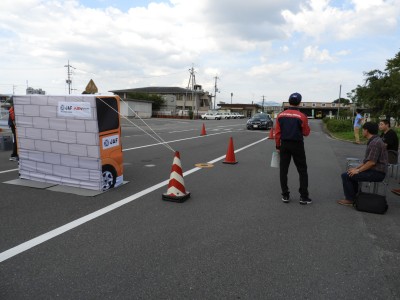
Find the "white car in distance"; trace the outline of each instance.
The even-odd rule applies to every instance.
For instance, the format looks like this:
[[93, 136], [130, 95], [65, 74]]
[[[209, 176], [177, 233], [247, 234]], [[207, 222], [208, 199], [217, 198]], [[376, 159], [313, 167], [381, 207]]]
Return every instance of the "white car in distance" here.
[[222, 118], [224, 119], [228, 119], [232, 118], [231, 114], [226, 112], [222, 112], [220, 113]]
[[222, 117], [220, 113], [206, 113], [202, 115], [201, 118], [205, 120], [212, 119], [217, 120], [221, 120]]

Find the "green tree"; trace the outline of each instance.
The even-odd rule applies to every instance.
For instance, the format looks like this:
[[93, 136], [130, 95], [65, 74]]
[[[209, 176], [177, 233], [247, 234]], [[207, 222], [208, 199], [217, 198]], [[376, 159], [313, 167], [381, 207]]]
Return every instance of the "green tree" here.
[[385, 71], [378, 70], [374, 70], [364, 73], [365, 78], [365, 82], [363, 86], [358, 85], [348, 96], [350, 96], [351, 100], [359, 106], [363, 106], [369, 109], [372, 114], [375, 115], [385, 114], [387, 116], [394, 116], [397, 120], [400, 115], [400, 52], [395, 55], [395, 58], [387, 60]]
[[341, 98], [339, 99], [339, 98], [335, 100], [331, 103], [339, 103], [339, 101], [340, 99], [340, 103], [343, 104], [348, 105], [350, 104], [350, 100], [345, 98]]

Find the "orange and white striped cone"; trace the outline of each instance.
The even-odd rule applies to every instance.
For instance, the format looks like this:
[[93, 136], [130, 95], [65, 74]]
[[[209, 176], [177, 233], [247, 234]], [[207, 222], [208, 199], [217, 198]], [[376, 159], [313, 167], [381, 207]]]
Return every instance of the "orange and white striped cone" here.
[[186, 191], [184, 183], [183, 175], [180, 160], [180, 155], [178, 151], [176, 151], [171, 170], [170, 178], [167, 191], [166, 193], [162, 194], [162, 199], [166, 201], [179, 202], [183, 202], [189, 198], [190, 198], [190, 192]]

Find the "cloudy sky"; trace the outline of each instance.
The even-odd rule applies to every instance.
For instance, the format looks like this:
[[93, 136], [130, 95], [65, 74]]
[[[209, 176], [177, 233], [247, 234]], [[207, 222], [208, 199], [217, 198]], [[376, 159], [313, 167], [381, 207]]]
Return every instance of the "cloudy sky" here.
[[262, 100], [278, 102], [286, 101], [291, 92], [301, 92], [305, 101], [333, 101], [339, 97], [340, 85], [342, 98], [364, 80], [363, 72], [377, 69], [384, 70], [386, 61], [400, 51], [400, 0], [231, 0], [117, 0], [0, 0], [0, 93], [25, 94], [26, 87], [41, 88], [48, 94], [68, 94], [66, 82], [68, 60], [71, 67], [72, 93], [81, 94], [91, 78], [95, 81], [100, 93], [107, 94], [110, 90], [156, 86], [170, 86], [187, 87], [189, 79], [189, 69], [193, 66], [196, 73], [196, 83], [202, 85], [204, 90], [214, 94], [215, 76], [218, 86], [217, 101], [231, 102], [238, 103], [258, 102]]

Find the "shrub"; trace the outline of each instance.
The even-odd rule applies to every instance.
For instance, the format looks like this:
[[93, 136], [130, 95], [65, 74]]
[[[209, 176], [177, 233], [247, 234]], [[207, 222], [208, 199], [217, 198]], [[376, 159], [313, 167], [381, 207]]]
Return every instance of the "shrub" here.
[[326, 122], [327, 126], [327, 129], [331, 132], [341, 132], [352, 131], [353, 129], [353, 125], [351, 120], [343, 120], [331, 119]]

